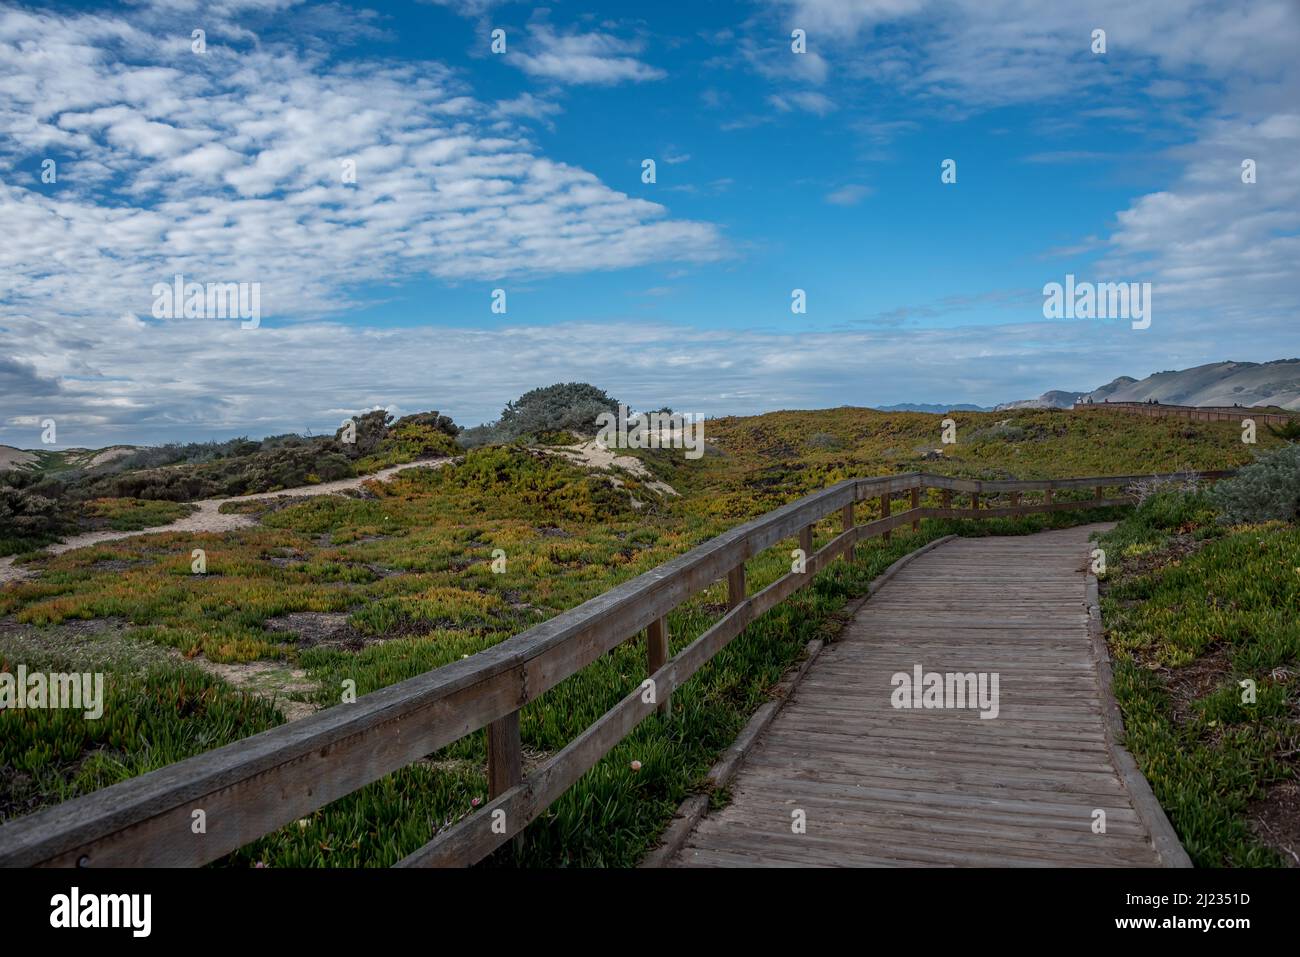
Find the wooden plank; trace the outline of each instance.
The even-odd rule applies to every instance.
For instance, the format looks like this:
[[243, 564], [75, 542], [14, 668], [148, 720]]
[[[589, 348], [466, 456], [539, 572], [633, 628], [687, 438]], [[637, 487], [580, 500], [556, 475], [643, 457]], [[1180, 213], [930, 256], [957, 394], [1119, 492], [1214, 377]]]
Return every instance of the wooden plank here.
[[[977, 827], [984, 823], [995, 825], [1070, 828], [1078, 823], [1078, 805], [1049, 805], [1012, 801], [979, 801], [968, 804], [915, 801], [906, 791], [871, 795], [872, 818], [905, 819], [927, 822], [949, 820], [961, 826]], [[817, 794], [803, 793], [796, 796], [786, 787], [758, 781], [745, 781], [735, 786], [736, 806], [751, 799], [756, 805], [788, 807], [801, 804], [828, 809], [845, 816], [855, 814], [861, 816], [863, 799], [854, 789], [824, 788]], [[1146, 827], [1140, 816], [1131, 808], [1117, 808], [1107, 815], [1109, 829], [1113, 823], [1116, 832], [1144, 836]]]
[[[843, 507], [841, 514], [841, 527], [843, 532], [849, 532], [853, 530], [855, 524], [854, 507], [854, 503], [850, 502]], [[851, 562], [856, 560], [855, 546], [851, 542], [846, 552], [846, 559]]]
[[728, 608], [733, 609], [744, 601], [746, 590], [746, 570], [742, 563], [730, 570], [727, 577], [728, 589]]
[[[909, 816], [905, 813], [891, 813], [865, 820], [841, 807], [800, 800], [807, 817], [808, 832], [816, 837], [833, 839], [889, 857], [913, 847], [1006, 854], [1009, 858], [1050, 858], [1065, 854], [1075, 861], [1091, 859], [1098, 863], [1149, 863], [1150, 852], [1139, 827], [1109, 828], [1105, 834], [1092, 833], [1090, 816], [1081, 814], [1072, 819], [999, 819], [989, 820]], [[791, 820], [791, 802], [769, 803], [749, 799], [742, 809], [722, 811], [716, 819], [756, 835], [786, 834]], [[714, 827], [697, 839], [695, 847], [736, 847], [722, 827]]]
[[520, 736], [519, 711], [515, 711], [489, 724], [486, 730], [487, 740], [489, 798], [495, 797], [522, 781], [522, 750]]
[[1139, 866], [1150, 861], [1148, 854], [1126, 842], [1101, 845], [1107, 836], [1098, 836], [1099, 848], [1090, 855], [1078, 847], [1056, 845], [1021, 854], [1010, 848], [961, 845], [934, 846], [927, 843], [898, 841], [885, 847], [865, 833], [862, 842], [850, 842], [842, 832], [829, 831], [824, 837], [812, 830], [799, 834], [791, 833], [787, 823], [785, 831], [755, 832], [753, 828], [735, 827], [724, 839], [701, 835], [689, 850], [697, 852], [697, 863], [709, 849], [716, 847], [728, 853], [746, 853], [764, 857], [776, 856], [792, 862], [854, 867], [923, 865], [988, 867], [1113, 866], [1118, 865]]
[[806, 559], [814, 554], [814, 541], [813, 537], [814, 529], [812, 525], [809, 525], [800, 530], [799, 537], [799, 547], [802, 551]]
[[[670, 643], [667, 617], [661, 617], [647, 627], [647, 647], [648, 673], [652, 675], [663, 667], [670, 657]], [[671, 715], [671, 692], [660, 693], [655, 689], [659, 698], [658, 713], [666, 717]]]

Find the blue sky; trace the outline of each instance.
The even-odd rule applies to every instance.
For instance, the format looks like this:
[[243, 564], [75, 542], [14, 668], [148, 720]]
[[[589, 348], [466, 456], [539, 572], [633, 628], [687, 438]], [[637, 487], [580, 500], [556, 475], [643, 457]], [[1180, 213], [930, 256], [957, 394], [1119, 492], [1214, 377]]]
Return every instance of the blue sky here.
[[[526, 389], [557, 381], [590, 380], [635, 405], [719, 414], [850, 404], [1003, 401], [1225, 359], [1259, 361], [1300, 355], [1296, 316], [1300, 224], [1298, 7], [1292, 0], [1038, 3], [1027, 0], [760, 0], [709, 4], [315, 3], [285, 0], [0, 6], [0, 226], [10, 239], [0, 257], [0, 443], [35, 446], [43, 418], [57, 420], [61, 446], [332, 429], [343, 416], [382, 405], [398, 414], [435, 407], [473, 425]], [[1141, 331], [1122, 321], [1044, 320], [1042, 287], [1069, 274], [1097, 282], [1152, 282], [1153, 325]], [[260, 283], [263, 318], [254, 330], [227, 319], [155, 319], [152, 286], [178, 272], [195, 281]], [[807, 290], [807, 314], [790, 313], [794, 288]], [[490, 311], [494, 288], [507, 290], [508, 313]], [[942, 160], [957, 161], [957, 183], [940, 182]], [[489, 52], [491, 30], [505, 30], [506, 53]], [[1257, 182], [1241, 182], [1242, 159], [1256, 160]], [[791, 51], [793, 29], [806, 32], [807, 53]], [[656, 160], [656, 183], [641, 182], [645, 158]], [[1094, 29], [1106, 30], [1106, 53], [1092, 52]], [[58, 181], [41, 182], [42, 162], [53, 159]], [[343, 160], [356, 162], [355, 184], [338, 175]], [[205, 30], [205, 50], [193, 51], [193, 29]]]

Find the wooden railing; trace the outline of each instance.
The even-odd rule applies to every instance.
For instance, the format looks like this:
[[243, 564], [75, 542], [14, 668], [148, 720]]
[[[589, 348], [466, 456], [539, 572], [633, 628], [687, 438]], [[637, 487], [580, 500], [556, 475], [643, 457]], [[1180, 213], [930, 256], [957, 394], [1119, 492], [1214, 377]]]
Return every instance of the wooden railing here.
[[1089, 411], [1110, 410], [1154, 417], [1169, 417], [1197, 421], [1232, 421], [1240, 423], [1242, 419], [1253, 419], [1257, 424], [1284, 425], [1299, 417], [1300, 413], [1289, 414], [1279, 411], [1240, 406], [1184, 406], [1155, 403], [1129, 402], [1097, 402], [1074, 405], [1074, 411]]
[[[463, 866], [479, 861], [519, 833], [649, 715], [670, 708], [672, 694], [750, 623], [803, 586], [840, 555], [852, 555], [855, 543], [928, 518], [988, 518], [1129, 503], [1125, 489], [1138, 481], [1222, 478], [1228, 471], [1021, 481], [977, 481], [920, 473], [846, 480], [759, 517], [488, 650], [337, 706], [0, 826], [0, 866], [197, 866], [212, 861], [468, 735], [487, 728], [489, 800], [482, 808], [432, 838], [398, 866]], [[522, 707], [644, 629], [648, 636], [648, 680], [526, 777], [522, 773], [519, 714]], [[669, 657], [667, 615], [679, 604], [724, 577], [728, 583], [728, 611], [677, 655]], [[796, 535], [807, 559], [804, 572], [788, 574], [754, 594], [746, 594], [745, 561]], [[814, 525], [839, 512], [842, 531], [814, 553]], [[855, 523], [855, 504], [878, 498], [881, 517], [860, 525]], [[1053, 500], [1055, 492], [1094, 489], [1091, 499]], [[939, 505], [921, 504], [924, 490], [938, 490]], [[893, 512], [892, 500], [906, 494], [910, 508]], [[196, 811], [202, 811], [207, 832], [195, 834]], [[967, 496], [970, 504], [953, 503], [954, 494]], [[1025, 493], [1041, 494], [1041, 501], [1024, 501]], [[994, 504], [991, 498], [1006, 495], [1007, 505]]]

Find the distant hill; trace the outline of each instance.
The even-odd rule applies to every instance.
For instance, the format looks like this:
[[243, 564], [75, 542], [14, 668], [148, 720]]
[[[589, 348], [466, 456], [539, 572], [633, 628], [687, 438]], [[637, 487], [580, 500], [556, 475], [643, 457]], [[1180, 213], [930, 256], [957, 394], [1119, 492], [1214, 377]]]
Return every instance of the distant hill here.
[[70, 448], [61, 450], [25, 450], [0, 444], [0, 471], [12, 469], [26, 471], [55, 471], [72, 468], [94, 468], [130, 454], [136, 450], [137, 446], [117, 445], [99, 449]]
[[0, 470], [11, 469], [23, 469], [31, 467], [40, 460], [35, 453], [0, 444]]
[[900, 403], [891, 405], [877, 407], [877, 411], [888, 412], [902, 411], [911, 412], [934, 413], [934, 414], [959, 411], [980, 412], [993, 411], [992, 407], [987, 407], [970, 404], [940, 404], [918, 403]]
[[1000, 404], [995, 407], [994, 411], [1000, 411], [1025, 408], [1057, 408], [1066, 409], [1070, 408], [1088, 394], [1084, 392], [1071, 392], [1055, 390], [1045, 393], [1036, 399], [1021, 400]]
[[1090, 392], [1049, 391], [1038, 398], [1000, 404], [996, 410], [1023, 408], [1067, 408], [1079, 401], [1144, 402], [1152, 399], [1163, 404], [1195, 406], [1244, 406], [1271, 405], [1290, 410], [1300, 410], [1300, 359], [1285, 359], [1265, 363], [1231, 362], [1212, 363], [1184, 370], [1172, 370], [1155, 373], [1139, 380], [1124, 375]]

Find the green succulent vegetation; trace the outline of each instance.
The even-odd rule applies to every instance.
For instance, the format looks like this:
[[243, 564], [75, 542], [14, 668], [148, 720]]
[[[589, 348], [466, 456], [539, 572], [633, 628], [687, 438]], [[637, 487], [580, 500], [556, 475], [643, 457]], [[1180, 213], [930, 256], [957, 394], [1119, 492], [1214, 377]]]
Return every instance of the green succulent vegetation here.
[[82, 711], [42, 709], [2, 713], [0, 722], [0, 820], [15, 817], [45, 805], [105, 787], [160, 766], [233, 741], [276, 724], [279, 717], [270, 701], [232, 693], [224, 682], [189, 663], [156, 660], [145, 669], [126, 656], [95, 651], [72, 654], [43, 644], [32, 647], [10, 637], [0, 655], [0, 670], [12, 670], [20, 661], [31, 672], [109, 671], [111, 678], [105, 682], [102, 719], [86, 720]]
[[169, 524], [192, 513], [196, 509], [192, 504], [158, 500], [101, 498], [90, 500], [83, 505], [84, 514], [93, 520], [102, 520], [109, 529], [116, 531], [135, 531]]
[[[1269, 798], [1273, 785], [1296, 779], [1295, 755], [1300, 734], [1300, 532], [1295, 523], [1296, 445], [1274, 451], [1210, 491], [1168, 490], [1152, 496], [1100, 541], [1108, 556], [1109, 576], [1104, 588], [1103, 615], [1115, 664], [1115, 691], [1125, 718], [1127, 742], [1196, 866], [1257, 866], [1289, 863], [1276, 848], [1285, 841], [1269, 841]], [[1277, 520], [1286, 498], [1291, 495], [1290, 521]]]
[[[69, 670], [99, 646], [94, 636], [69, 643], [68, 636], [104, 627], [135, 652], [131, 665], [110, 669], [111, 694], [200, 695], [211, 723], [186, 731], [181, 709], [143, 708], [125, 738], [79, 727], [77, 714], [63, 716], [57, 729], [23, 725], [26, 713], [0, 713], [0, 737], [22, 742], [22, 769], [0, 784], [0, 806], [22, 813], [272, 726], [291, 708], [335, 706], [345, 679], [366, 693], [485, 649], [644, 572], [739, 523], [844, 478], [920, 470], [977, 478], [1050, 477], [1232, 467], [1251, 461], [1234, 423], [1187, 423], [1030, 409], [1013, 415], [1017, 432], [964, 440], [1007, 419], [1006, 414], [957, 413], [959, 444], [939, 446], [939, 415], [843, 409], [709, 420], [707, 454], [693, 461], [672, 450], [625, 450], [680, 495], [659, 494], [637, 474], [597, 472], [518, 441], [473, 449], [443, 468], [408, 471], [351, 495], [241, 502], [237, 510], [261, 519], [253, 527], [217, 536], [162, 532], [27, 561], [38, 576], [0, 589], [0, 657], [27, 662], [32, 647], [67, 656]], [[898, 556], [942, 534], [1015, 534], [1124, 514], [1120, 509], [976, 523], [930, 522], [860, 548], [857, 562], [838, 561], [805, 589], [749, 628], [675, 696], [673, 717], [649, 719], [529, 828], [522, 852], [506, 848], [486, 865], [633, 865], [811, 637], [834, 635], [842, 605]], [[486, 793], [483, 736], [477, 733], [243, 849], [226, 860], [228, 865], [387, 865], [422, 845], [438, 827], [467, 813]], [[526, 764], [554, 753], [639, 684], [645, 673], [645, 644], [633, 639], [528, 705], [521, 715]], [[720, 582], [669, 615], [674, 652], [719, 618], [726, 598]], [[240, 683], [238, 675], [267, 666], [306, 673], [305, 686], [276, 692]], [[792, 540], [749, 561], [750, 587], [760, 588], [786, 572]], [[525, 414], [528, 429], [589, 435], [599, 399], [593, 398], [577, 423]], [[399, 421], [357, 458], [415, 453]], [[208, 574], [191, 574], [190, 551], [206, 550]], [[836, 533], [837, 520], [818, 528], [818, 545]], [[508, 559], [504, 575], [491, 570], [498, 548]], [[860, 522], [876, 517], [875, 503], [861, 503]], [[165, 750], [138, 746], [153, 739], [172, 742]], [[414, 424], [445, 434], [435, 422]]]

